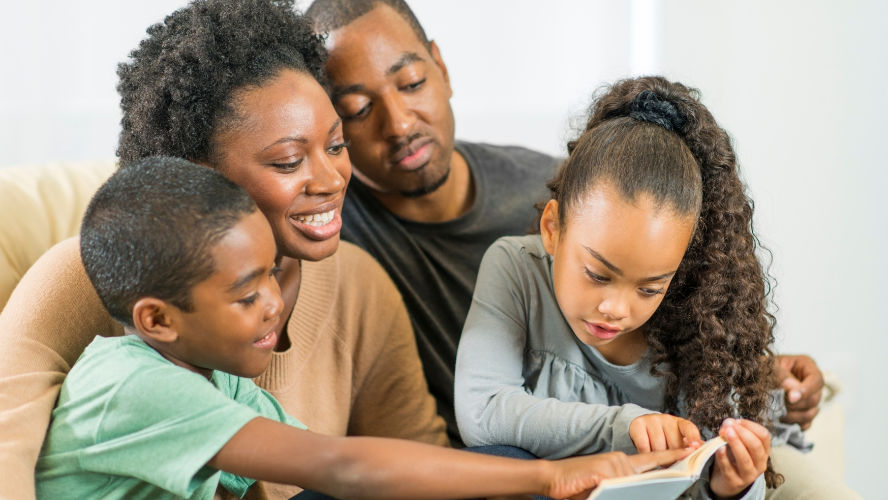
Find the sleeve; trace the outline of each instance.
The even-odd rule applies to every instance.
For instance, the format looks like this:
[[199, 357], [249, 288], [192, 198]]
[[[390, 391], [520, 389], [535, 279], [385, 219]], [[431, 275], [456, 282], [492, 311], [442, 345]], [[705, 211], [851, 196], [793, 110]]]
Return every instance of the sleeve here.
[[70, 368], [96, 334], [107, 336], [120, 334], [123, 328], [110, 318], [88, 280], [79, 258], [79, 239], [73, 238], [61, 242], [49, 250], [23, 276], [0, 315], [0, 467], [5, 477], [0, 483], [0, 498], [35, 499], [34, 470], [49, 423], [50, 416], [63, 379]]
[[[201, 376], [172, 365], [144, 369], [119, 386], [107, 404], [93, 444], [77, 450], [79, 466], [85, 471], [136, 478], [188, 499], [216, 471], [206, 467], [206, 463], [247, 423], [262, 414], [253, 409], [232, 399]], [[252, 481], [241, 481], [242, 490], [234, 493], [243, 494]]]
[[565, 402], [549, 397], [538, 397], [528, 392], [523, 375], [523, 363], [529, 315], [544, 313], [531, 307], [532, 302], [524, 292], [531, 286], [522, 275], [521, 265], [511, 256], [515, 253], [499, 241], [489, 249], [482, 260], [473, 299], [458, 348], [455, 381], [455, 409], [460, 432], [467, 445], [511, 445], [525, 449], [542, 458], [556, 458], [616, 450], [636, 452], [628, 433], [629, 423], [638, 416], [652, 412], [632, 404], [613, 406], [604, 403]]
[[[377, 309], [377, 320], [383, 317], [384, 321], [362, 321], [364, 339], [357, 347], [356, 357], [364, 358], [357, 364], [369, 366], [360, 380], [356, 381], [356, 391], [347, 433], [351, 435], [367, 435], [399, 438], [442, 446], [448, 446], [444, 420], [437, 414], [435, 401], [430, 394], [419, 356], [411, 324], [402, 299], [388, 276], [374, 260], [364, 270], [364, 278], [367, 283], [378, 283], [375, 288], [368, 285], [363, 295], [377, 295], [375, 299], [383, 299], [384, 303], [376, 303], [372, 306]], [[391, 311], [390, 315], [382, 315], [378, 311]], [[382, 345], [372, 341], [367, 339], [381, 339]], [[379, 279], [373, 280], [374, 275]]]

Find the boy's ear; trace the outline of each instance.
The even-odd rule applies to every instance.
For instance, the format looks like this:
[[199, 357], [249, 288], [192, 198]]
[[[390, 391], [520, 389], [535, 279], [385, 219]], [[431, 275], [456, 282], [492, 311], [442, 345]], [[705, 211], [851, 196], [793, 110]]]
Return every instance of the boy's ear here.
[[133, 307], [132, 317], [135, 328], [142, 334], [155, 341], [166, 343], [171, 343], [177, 340], [178, 336], [175, 326], [174, 318], [177, 308], [162, 300], [151, 297], [143, 297], [138, 300]]
[[553, 199], [548, 201], [544, 208], [543, 212], [540, 219], [540, 232], [545, 250], [552, 256], [555, 251], [555, 245], [559, 236], [560, 229], [558, 215], [558, 202]]

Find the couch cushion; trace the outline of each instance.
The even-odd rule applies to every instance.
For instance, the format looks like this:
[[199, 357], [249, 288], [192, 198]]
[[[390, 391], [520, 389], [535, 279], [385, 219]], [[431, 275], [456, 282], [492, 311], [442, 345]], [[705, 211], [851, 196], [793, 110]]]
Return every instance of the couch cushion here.
[[0, 311], [6, 303], [13, 289], [27, 269], [47, 250], [54, 244], [79, 232], [79, 226], [86, 207], [93, 194], [116, 168], [116, 160], [97, 162], [61, 163], [27, 166], [0, 167]]

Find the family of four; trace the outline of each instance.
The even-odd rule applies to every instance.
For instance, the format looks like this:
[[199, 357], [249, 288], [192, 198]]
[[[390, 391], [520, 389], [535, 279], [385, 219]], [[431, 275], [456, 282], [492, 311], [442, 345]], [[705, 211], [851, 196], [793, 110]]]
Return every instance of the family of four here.
[[118, 71], [123, 119], [118, 152], [121, 168], [98, 191], [86, 212], [80, 236], [54, 246], [24, 277], [0, 316], [0, 465], [5, 471], [0, 496], [15, 498], [208, 498], [217, 495], [258, 498], [357, 498], [455, 498], [525, 494], [582, 498], [604, 478], [630, 474], [675, 461], [715, 434], [728, 441], [688, 496], [695, 498], [849, 497], [845, 485], [800, 479], [806, 445], [801, 432], [816, 415], [823, 378], [807, 356], [774, 356], [766, 277], [757, 258], [751, 205], [742, 185], [730, 140], [690, 87], [655, 76], [617, 82], [596, 95], [584, 128], [561, 160], [522, 148], [455, 142], [447, 66], [407, 5], [397, 0], [316, 0], [303, 16], [286, 0], [196, 0], [155, 25]]

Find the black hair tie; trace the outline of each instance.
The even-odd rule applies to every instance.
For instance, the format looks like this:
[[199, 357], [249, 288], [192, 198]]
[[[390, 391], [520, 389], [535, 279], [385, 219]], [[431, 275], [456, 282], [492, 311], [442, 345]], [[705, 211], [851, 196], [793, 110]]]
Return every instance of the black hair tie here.
[[631, 103], [630, 108], [629, 117], [639, 121], [649, 122], [660, 126], [668, 130], [678, 133], [686, 123], [686, 119], [676, 108], [671, 102], [660, 99], [652, 90], [644, 90], [637, 95]]

